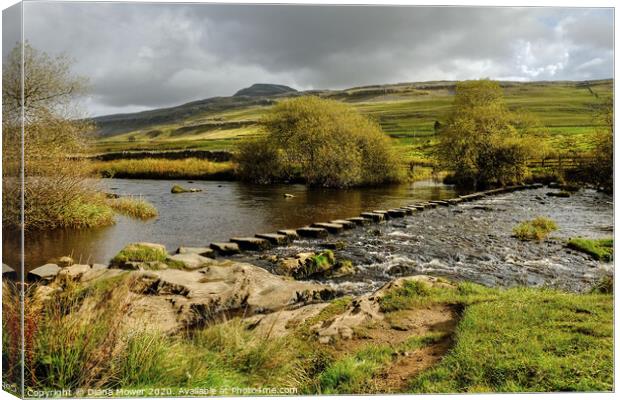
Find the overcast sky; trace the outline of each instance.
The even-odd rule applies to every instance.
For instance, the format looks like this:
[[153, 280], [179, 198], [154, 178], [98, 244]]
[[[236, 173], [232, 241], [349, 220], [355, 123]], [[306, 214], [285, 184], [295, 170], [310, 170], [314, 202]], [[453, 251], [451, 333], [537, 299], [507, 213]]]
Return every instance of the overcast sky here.
[[[298, 89], [336, 89], [368, 84], [434, 80], [472, 79], [484, 77], [508, 80], [582, 80], [613, 77], [613, 13], [611, 9], [526, 8], [485, 8], [306, 6], [74, 3], [45, 2], [24, 4], [24, 34], [33, 46], [52, 54], [64, 52], [75, 60], [74, 71], [90, 78], [93, 94], [84, 102], [89, 115], [127, 112], [172, 105], [213, 96], [227, 96], [256, 82], [285, 84]], [[5, 15], [3, 53], [19, 38], [9, 31], [14, 24]]]

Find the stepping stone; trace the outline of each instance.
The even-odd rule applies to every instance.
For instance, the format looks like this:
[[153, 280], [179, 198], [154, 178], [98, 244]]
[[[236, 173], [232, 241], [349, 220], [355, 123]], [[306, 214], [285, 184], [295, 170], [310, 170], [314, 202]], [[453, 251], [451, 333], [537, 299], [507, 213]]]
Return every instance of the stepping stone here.
[[356, 224], [354, 222], [342, 219], [338, 219], [338, 220], [329, 221], [331, 222], [329, 223], [342, 225], [344, 229], [352, 229], [354, 228]]
[[254, 235], [258, 238], [260, 238], [264, 239], [268, 241], [273, 245], [279, 246], [280, 245], [284, 245], [288, 244], [289, 240], [288, 236], [283, 234], [273, 233], [263, 233], [265, 234], [260, 234]]
[[407, 207], [402, 207], [397, 210], [402, 210], [407, 215], [412, 215], [414, 211], [414, 210], [411, 209]]
[[193, 270], [198, 269], [208, 265], [213, 261], [209, 258], [200, 255], [196, 253], [185, 253], [181, 254], [175, 254], [167, 259], [182, 264], [184, 269]]
[[321, 223], [316, 223], [312, 224], [312, 227], [321, 228], [325, 229], [330, 233], [334, 233], [334, 234], [342, 232], [343, 228], [343, 225], [339, 224], [330, 223], [326, 223], [320, 222]]
[[36, 281], [39, 280], [50, 280], [54, 279], [61, 269], [58, 265], [54, 264], [46, 264], [28, 272], [27, 277], [30, 280]]
[[239, 245], [240, 249], [245, 250], [256, 251], [260, 251], [268, 249], [271, 247], [270, 243], [265, 239], [254, 237], [237, 237], [229, 239], [230, 241]]
[[364, 212], [360, 214], [361, 216], [362, 217], [370, 219], [375, 222], [379, 222], [384, 220], [384, 214], [380, 214], [372, 212]]
[[313, 227], [303, 227], [296, 230], [296, 231], [298, 235], [303, 237], [318, 238], [324, 238], [328, 236], [328, 232], [327, 230], [323, 228]]
[[396, 209], [391, 209], [387, 211], [388, 215], [392, 218], [401, 218], [405, 216], [406, 215], [405, 211]]
[[408, 206], [408, 207], [414, 209], [418, 211], [423, 211], [425, 208], [425, 206], [420, 204], [413, 204]]
[[434, 203], [429, 202], [425, 202], [427, 203], [424, 203], [424, 207], [427, 208], [436, 208], [438, 205]]
[[430, 202], [441, 206], [448, 206], [449, 204], [448, 202], [441, 200], [434, 200]]
[[389, 219], [390, 217], [387, 210], [373, 210], [372, 212], [374, 213], [381, 214], [383, 215], [385, 220]]
[[210, 248], [206, 247], [179, 247], [176, 252], [176, 254], [195, 254], [199, 255], [203, 257], [209, 257], [213, 258], [214, 256], [214, 250]]
[[347, 218], [347, 221], [349, 221], [361, 226], [369, 224], [372, 220], [367, 218], [361, 217], [353, 217], [351, 218]]
[[224, 256], [229, 255], [238, 254], [240, 251], [239, 245], [235, 243], [225, 242], [220, 242], [218, 243], [212, 243], [210, 244], [210, 248], [214, 250], [219, 254]]
[[296, 230], [288, 229], [284, 229], [282, 230], [278, 230], [277, 233], [280, 234], [287, 236], [288, 240], [291, 241], [298, 240], [299, 238], [299, 236]]

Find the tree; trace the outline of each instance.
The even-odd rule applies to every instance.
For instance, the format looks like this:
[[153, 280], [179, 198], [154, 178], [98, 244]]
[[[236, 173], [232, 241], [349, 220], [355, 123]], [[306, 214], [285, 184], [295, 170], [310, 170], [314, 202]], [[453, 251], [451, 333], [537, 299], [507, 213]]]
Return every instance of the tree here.
[[523, 180], [527, 173], [526, 163], [532, 152], [529, 138], [520, 134], [511, 121], [514, 117], [507, 108], [503, 100], [503, 94], [497, 82], [485, 80], [459, 82], [457, 85], [455, 98], [452, 111], [446, 123], [442, 128], [439, 136], [440, 140], [437, 152], [437, 156], [442, 166], [453, 171], [456, 183], [463, 186], [480, 187], [492, 185], [505, 185]]
[[[19, 178], [23, 160], [24, 176], [24, 229], [33, 230], [72, 226], [95, 225], [111, 220], [111, 216], [99, 202], [94, 209], [95, 195], [84, 182], [86, 175], [81, 163], [68, 160], [67, 156], [82, 150], [93, 127], [80, 117], [76, 103], [78, 97], [85, 93], [86, 79], [72, 75], [70, 59], [63, 55], [53, 57], [34, 48], [27, 41], [23, 46], [19, 44], [12, 50], [3, 66], [3, 90], [2, 95], [3, 115], [3, 225], [8, 228], [21, 228], [21, 188]], [[24, 148], [22, 161], [21, 156], [22, 144]], [[22, 93], [22, 71], [23, 75], [23, 98]]]
[[261, 123], [266, 137], [241, 145], [238, 157], [240, 175], [246, 179], [258, 182], [267, 182], [300, 179], [311, 185], [330, 187], [347, 187], [368, 184], [376, 184], [398, 180], [400, 175], [400, 166], [393, 152], [388, 139], [383, 133], [378, 124], [361, 115], [354, 109], [342, 103], [313, 96], [307, 96], [282, 101], [273, 107], [269, 113], [262, 119]]
[[596, 115], [596, 120], [598, 127], [595, 137], [595, 143], [594, 154], [592, 166], [591, 177], [600, 187], [609, 192], [613, 192], [613, 169], [614, 165], [613, 148], [614, 123], [613, 118], [613, 98], [610, 97], [604, 100], [600, 106]]

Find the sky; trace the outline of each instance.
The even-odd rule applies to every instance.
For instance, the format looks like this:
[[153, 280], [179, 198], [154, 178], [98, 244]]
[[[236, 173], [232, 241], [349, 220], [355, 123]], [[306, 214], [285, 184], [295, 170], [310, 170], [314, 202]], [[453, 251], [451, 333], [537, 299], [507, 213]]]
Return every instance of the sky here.
[[[65, 53], [74, 60], [73, 73], [89, 77], [90, 95], [82, 101], [86, 113], [92, 116], [164, 107], [216, 96], [228, 96], [254, 83], [272, 83], [288, 85], [297, 89], [342, 89], [361, 85], [438, 80], [490, 79], [527, 81], [546, 80], [585, 80], [613, 78], [613, 10], [608, 8], [491, 8], [469, 7], [297, 6], [134, 3], [88, 3], [24, 2], [24, 35], [33, 47], [51, 54]], [[18, 39], [19, 18], [5, 12], [3, 19], [3, 59]]]

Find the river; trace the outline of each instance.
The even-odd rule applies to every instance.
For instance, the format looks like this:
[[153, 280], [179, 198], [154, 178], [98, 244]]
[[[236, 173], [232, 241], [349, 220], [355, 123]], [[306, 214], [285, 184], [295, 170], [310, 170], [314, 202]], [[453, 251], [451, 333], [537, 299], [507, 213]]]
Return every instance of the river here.
[[[25, 248], [25, 262], [27, 271], [63, 255], [71, 255], [78, 263], [106, 263], [127, 243], [141, 241], [165, 244], [170, 252], [181, 246], [206, 246], [213, 241], [225, 241], [234, 236], [245, 236], [287, 228], [295, 228], [314, 222], [354, 216], [364, 211], [381, 208], [388, 208], [420, 200], [429, 200], [453, 197], [455, 193], [453, 187], [432, 181], [422, 181], [409, 184], [377, 188], [359, 188], [343, 190], [312, 188], [301, 185], [255, 185], [238, 182], [166, 180], [104, 179], [97, 184], [107, 192], [125, 195], [141, 196], [156, 206], [160, 216], [147, 221], [140, 221], [118, 215], [116, 225], [103, 228], [79, 230], [59, 230], [34, 234], [27, 238]], [[3, 236], [3, 262], [16, 267], [19, 263], [19, 240], [6, 232]], [[196, 193], [171, 194], [169, 189], [176, 184], [203, 190]], [[292, 198], [285, 197], [284, 193], [293, 194]]]

